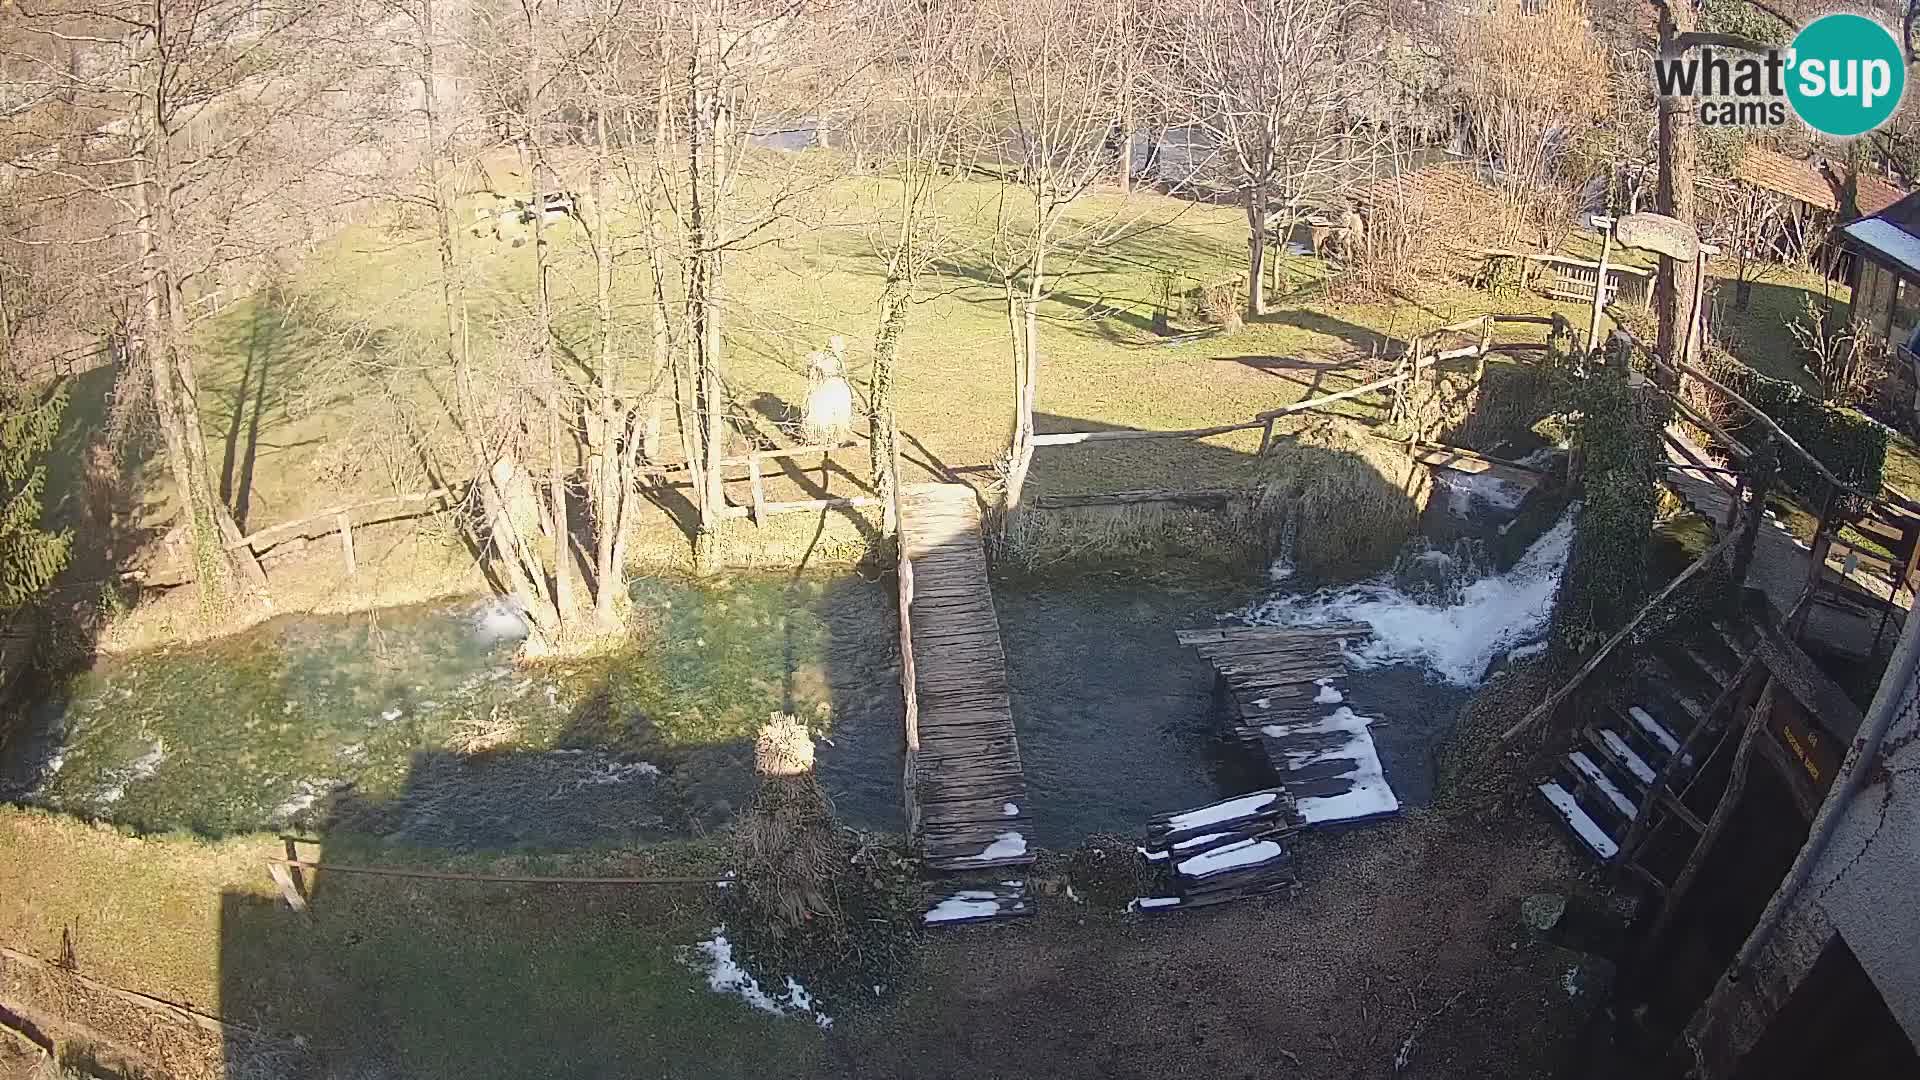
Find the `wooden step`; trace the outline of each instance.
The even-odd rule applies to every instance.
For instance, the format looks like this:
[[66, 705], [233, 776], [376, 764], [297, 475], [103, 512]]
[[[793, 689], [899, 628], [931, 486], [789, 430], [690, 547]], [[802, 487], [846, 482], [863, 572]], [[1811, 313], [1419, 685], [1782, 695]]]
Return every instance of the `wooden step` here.
[[1654, 780], [1658, 770], [1634, 744], [1634, 739], [1608, 725], [1589, 725], [1583, 732], [1589, 742], [1630, 779], [1633, 793], [1637, 799]]
[[1602, 862], [1610, 862], [1619, 852], [1619, 842], [1587, 813], [1570, 792], [1557, 782], [1548, 781], [1535, 787], [1585, 849]]
[[946, 926], [1028, 916], [1033, 914], [1033, 905], [1029, 902], [1024, 880], [1010, 880], [953, 890], [941, 895], [923, 915], [923, 924], [929, 926]]
[[1583, 751], [1575, 750], [1568, 755], [1568, 762], [1574, 772], [1584, 783], [1592, 788], [1622, 817], [1630, 821], [1636, 814], [1637, 804], [1630, 799], [1600, 763]]

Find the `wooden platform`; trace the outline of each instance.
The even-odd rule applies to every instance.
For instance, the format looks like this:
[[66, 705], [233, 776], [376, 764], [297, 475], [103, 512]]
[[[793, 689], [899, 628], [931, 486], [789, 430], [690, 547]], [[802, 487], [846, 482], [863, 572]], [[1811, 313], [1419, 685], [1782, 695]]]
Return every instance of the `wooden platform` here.
[[958, 871], [1032, 863], [1023, 773], [1013, 724], [1004, 652], [987, 575], [978, 504], [973, 490], [965, 485], [924, 484], [905, 487], [901, 499], [900, 537], [903, 556], [911, 562], [912, 588], [909, 615], [913, 648], [919, 749], [911, 755], [909, 783], [917, 809], [917, 838], [930, 868]]
[[1283, 815], [1292, 827], [1301, 828], [1367, 819], [1398, 813], [1399, 804], [1385, 778], [1365, 718], [1351, 712], [1334, 683], [1346, 674], [1340, 640], [1366, 636], [1371, 628], [1360, 622], [1308, 627], [1234, 627], [1178, 632], [1180, 643], [1193, 646], [1214, 666], [1230, 734], [1259, 749], [1273, 768]]

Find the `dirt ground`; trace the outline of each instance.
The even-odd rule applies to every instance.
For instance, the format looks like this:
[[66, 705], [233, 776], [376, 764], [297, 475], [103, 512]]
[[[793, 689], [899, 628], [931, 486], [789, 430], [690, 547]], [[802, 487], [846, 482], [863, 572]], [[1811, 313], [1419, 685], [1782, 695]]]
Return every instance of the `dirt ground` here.
[[1604, 999], [1602, 965], [1539, 938], [1519, 920], [1522, 896], [1578, 888], [1585, 869], [1545, 822], [1522, 814], [1499, 837], [1424, 815], [1299, 845], [1302, 889], [1295, 899], [1116, 920], [1055, 903], [1028, 926], [963, 929], [941, 938], [925, 985], [884, 1022], [851, 1025], [830, 1042], [834, 1074], [877, 1077], [1273, 1077], [1516, 1078], [1570, 1076], [1588, 1054], [1585, 1024]]
[[[1296, 897], [1154, 916], [1128, 916], [1059, 898], [1044, 900], [1036, 918], [1015, 924], [951, 929], [934, 935], [916, 984], [870, 1013], [849, 1013], [825, 1033], [813, 1034], [799, 1021], [777, 1021], [778, 1040], [733, 1031], [731, 1053], [708, 1053], [665, 1032], [643, 1061], [632, 1043], [574, 1055], [552, 1046], [567, 1076], [754, 1076], [1023, 1078], [1028, 1077], [1307, 1077], [1508, 1078], [1602, 1076], [1610, 1049], [1592, 1036], [1607, 990], [1606, 964], [1561, 947], [1525, 927], [1519, 901], [1529, 893], [1587, 894], [1588, 869], [1544, 819], [1521, 809], [1493, 833], [1426, 813], [1297, 844], [1302, 886]], [[0, 996], [93, 1037], [121, 1059], [182, 1080], [240, 1075], [335, 1076], [347, 1062], [260, 1055], [284, 1068], [239, 1068], [217, 1038], [70, 984], [56, 969], [13, 970], [0, 979]], [[582, 1007], [620, 1009], [618, 992], [580, 1001]], [[747, 1011], [739, 1002], [688, 991], [717, 1008]], [[368, 1075], [362, 1058], [351, 1075]], [[540, 1044], [540, 1031], [519, 1034]]]

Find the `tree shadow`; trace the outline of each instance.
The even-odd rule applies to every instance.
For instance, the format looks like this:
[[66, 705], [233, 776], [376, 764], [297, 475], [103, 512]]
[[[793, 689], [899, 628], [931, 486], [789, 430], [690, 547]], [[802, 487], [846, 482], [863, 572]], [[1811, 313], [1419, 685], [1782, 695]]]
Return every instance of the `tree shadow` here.
[[[902, 706], [890, 583], [845, 575], [829, 578], [782, 576], [728, 589], [662, 581], [641, 587], [639, 600], [662, 624], [601, 664], [534, 745], [463, 753], [443, 746], [416, 750], [391, 791], [338, 790], [314, 807], [303, 850], [308, 860], [341, 865], [429, 866], [439, 871], [550, 876], [721, 876], [728, 866], [720, 834], [754, 791], [752, 733], [771, 711], [790, 711], [824, 731], [816, 765], [844, 824], [901, 829]], [[726, 893], [708, 886], [561, 886], [388, 879], [321, 870], [301, 877], [310, 911], [295, 914], [267, 889], [225, 891], [220, 902], [220, 1016], [307, 1039], [312, 1075], [498, 1076], [745, 1075], [771, 1044], [818, 1045], [812, 1026], [773, 1021], [732, 997], [709, 993], [682, 953], [720, 922]], [[229, 1041], [229, 1071], [244, 1065], [253, 1040]]]

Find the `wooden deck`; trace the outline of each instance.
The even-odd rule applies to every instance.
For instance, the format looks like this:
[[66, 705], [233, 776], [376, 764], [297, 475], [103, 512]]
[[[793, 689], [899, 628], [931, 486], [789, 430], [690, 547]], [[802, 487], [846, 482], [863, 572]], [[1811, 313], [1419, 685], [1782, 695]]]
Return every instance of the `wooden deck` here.
[[1368, 729], [1369, 720], [1344, 706], [1335, 682], [1346, 674], [1340, 640], [1366, 636], [1371, 629], [1361, 622], [1311, 627], [1232, 627], [1178, 632], [1180, 643], [1193, 646], [1215, 667], [1231, 734], [1262, 750], [1276, 775], [1283, 813], [1291, 826], [1302, 828], [1368, 819], [1397, 813], [1399, 804], [1386, 780]]
[[1013, 723], [1004, 652], [988, 580], [978, 504], [973, 490], [965, 485], [925, 484], [906, 487], [901, 494], [900, 541], [913, 580], [909, 610], [917, 707], [917, 751], [909, 736], [909, 783], [917, 836], [929, 867], [957, 871], [1032, 863], [1023, 773]]

